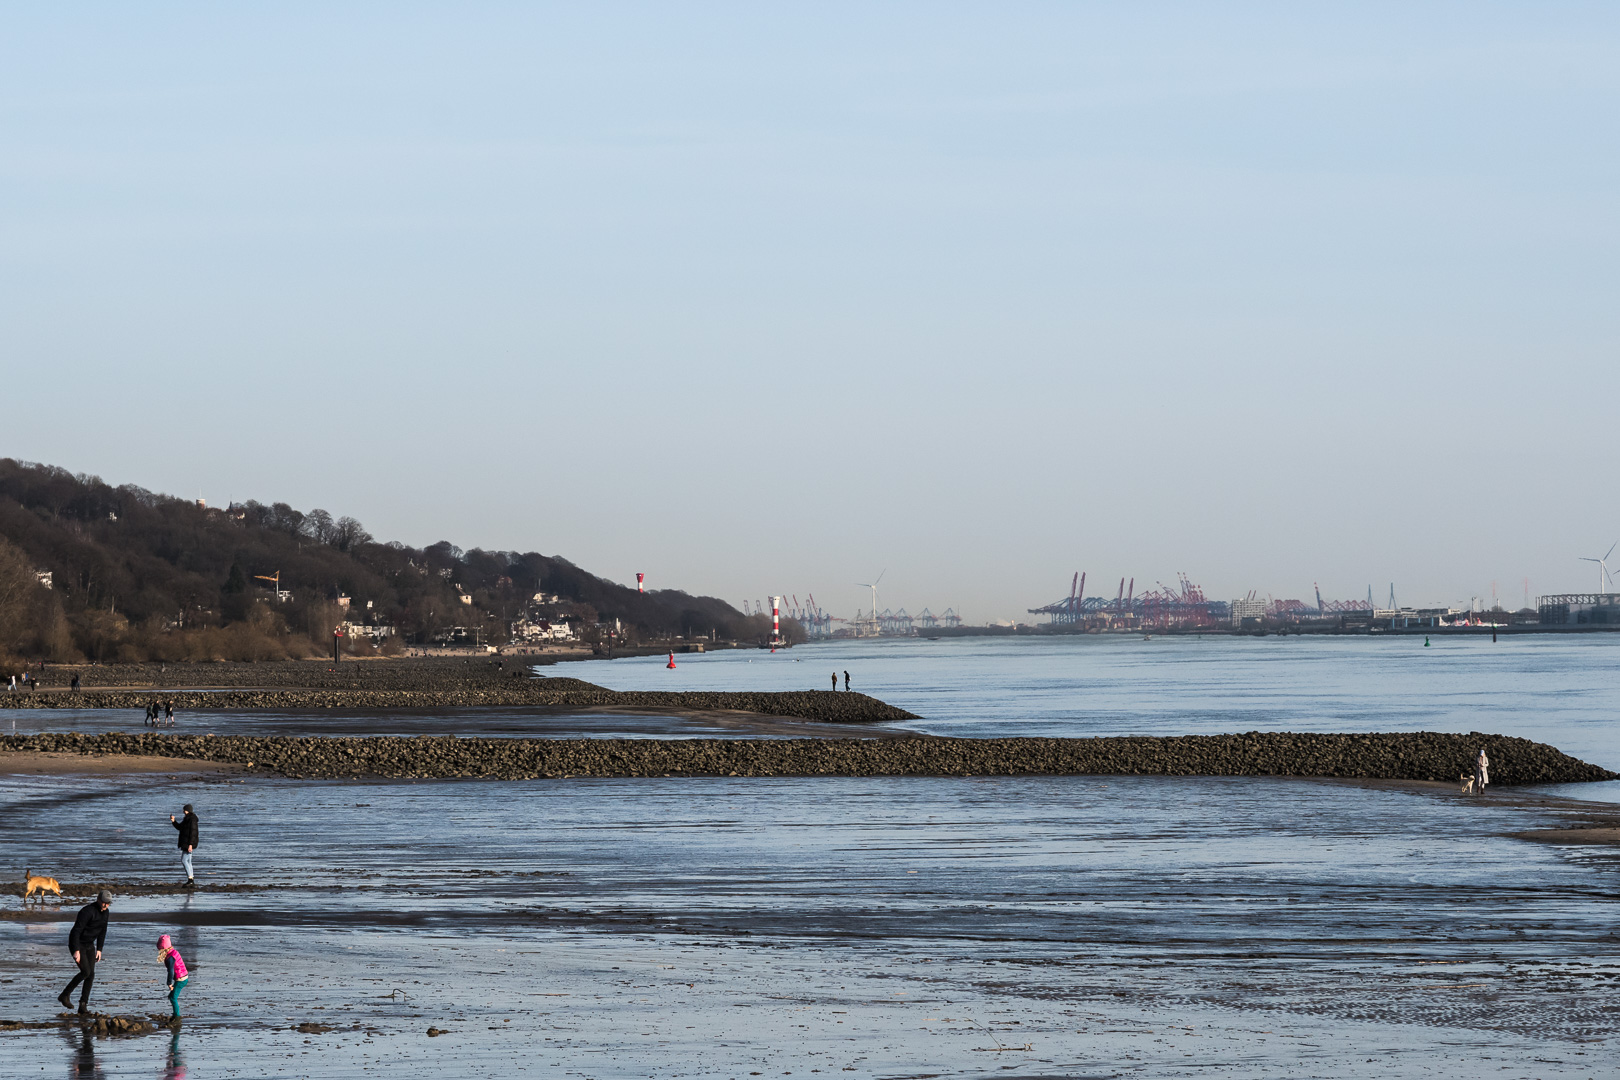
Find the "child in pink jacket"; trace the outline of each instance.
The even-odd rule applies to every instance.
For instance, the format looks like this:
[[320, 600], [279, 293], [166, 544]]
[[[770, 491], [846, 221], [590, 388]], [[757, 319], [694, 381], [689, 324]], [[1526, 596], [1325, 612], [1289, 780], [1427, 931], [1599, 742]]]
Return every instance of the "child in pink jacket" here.
[[187, 968], [179, 952], [172, 944], [170, 936], [165, 934], [158, 939], [159, 958], [165, 963], [168, 981], [168, 989], [174, 1020], [179, 1020], [181, 1016], [178, 1005], [178, 1000], [181, 992], [187, 984], [189, 976]]

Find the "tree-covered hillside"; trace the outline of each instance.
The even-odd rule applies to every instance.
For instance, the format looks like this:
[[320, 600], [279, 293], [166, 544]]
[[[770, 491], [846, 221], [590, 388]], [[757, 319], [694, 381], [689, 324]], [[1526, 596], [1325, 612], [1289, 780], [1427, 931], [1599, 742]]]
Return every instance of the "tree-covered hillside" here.
[[569, 621], [589, 641], [618, 619], [627, 643], [674, 636], [750, 640], [767, 631], [762, 619], [744, 615], [718, 599], [665, 589], [644, 594], [594, 576], [558, 556], [473, 549], [465, 552], [446, 541], [422, 549], [375, 541], [355, 519], [251, 501], [221, 509], [43, 465], [0, 458], [0, 655], [59, 660], [262, 659], [329, 652], [333, 629], [345, 621], [396, 627], [398, 634], [384, 642], [506, 641], [512, 624], [526, 617]]

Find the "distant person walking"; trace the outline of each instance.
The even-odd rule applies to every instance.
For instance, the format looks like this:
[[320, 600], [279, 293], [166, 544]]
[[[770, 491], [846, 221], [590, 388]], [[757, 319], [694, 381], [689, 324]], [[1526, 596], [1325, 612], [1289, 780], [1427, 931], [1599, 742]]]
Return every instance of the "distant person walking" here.
[[844, 681], [844, 688], [846, 692], [850, 691], [850, 674], [846, 669], [843, 673]]
[[79, 692], [81, 687], [81, 678], [78, 672], [72, 676], [70, 687], [71, 691], [75, 693]]
[[833, 692], [836, 692], [838, 688], [838, 676], [836, 672], [832, 674], [832, 688]]
[[101, 960], [108, 922], [112, 895], [103, 889], [94, 901], [81, 908], [69, 935], [68, 948], [79, 971], [57, 998], [65, 1009], [72, 1009], [71, 994], [75, 987], [82, 985], [78, 1008], [80, 1015], [88, 1012], [87, 1002], [93, 985], [95, 964]]
[[188, 888], [195, 887], [193, 867], [193, 853], [199, 842], [198, 819], [191, 804], [186, 804], [183, 808], [183, 817], [178, 821], [173, 814], [170, 818], [171, 823], [178, 831], [178, 846], [181, 852], [181, 860], [187, 875], [185, 884]]
[[1490, 763], [1484, 748], [1480, 748], [1475, 764], [1475, 794], [1481, 794], [1490, 780], [1488, 771]]
[[171, 700], [165, 703], [164, 714], [165, 720], [168, 725], [172, 726], [174, 722], [174, 702]]
[[188, 982], [189, 974], [184, 960], [172, 944], [170, 936], [165, 934], [158, 939], [159, 960], [166, 966], [167, 988], [172, 1010], [172, 1020], [182, 1019], [178, 1004], [180, 994]]

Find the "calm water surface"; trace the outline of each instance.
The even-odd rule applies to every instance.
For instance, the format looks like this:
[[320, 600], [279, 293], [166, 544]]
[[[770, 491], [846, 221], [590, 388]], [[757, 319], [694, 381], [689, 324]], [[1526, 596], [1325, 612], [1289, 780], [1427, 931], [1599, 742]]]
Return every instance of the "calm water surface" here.
[[[1207, 734], [1252, 731], [1475, 731], [1520, 736], [1552, 744], [1573, 755], [1620, 772], [1620, 634], [1462, 639], [1398, 637], [1142, 637], [1103, 635], [1008, 639], [840, 641], [779, 651], [737, 650], [679, 657], [672, 672], [659, 657], [593, 661], [543, 668], [621, 690], [666, 689], [788, 690], [829, 688], [831, 674], [850, 671], [853, 687], [922, 715], [918, 729], [945, 736], [1028, 735]], [[1586, 798], [1602, 794], [1583, 785]]]

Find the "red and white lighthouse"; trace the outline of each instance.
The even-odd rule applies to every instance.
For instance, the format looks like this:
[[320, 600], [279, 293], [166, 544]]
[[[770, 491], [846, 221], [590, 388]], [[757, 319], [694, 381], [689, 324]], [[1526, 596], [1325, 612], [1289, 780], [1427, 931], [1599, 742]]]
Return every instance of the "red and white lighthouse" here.
[[638, 586], [638, 593], [644, 593], [643, 583], [644, 581], [644, 573], [638, 571], [636, 575]]

